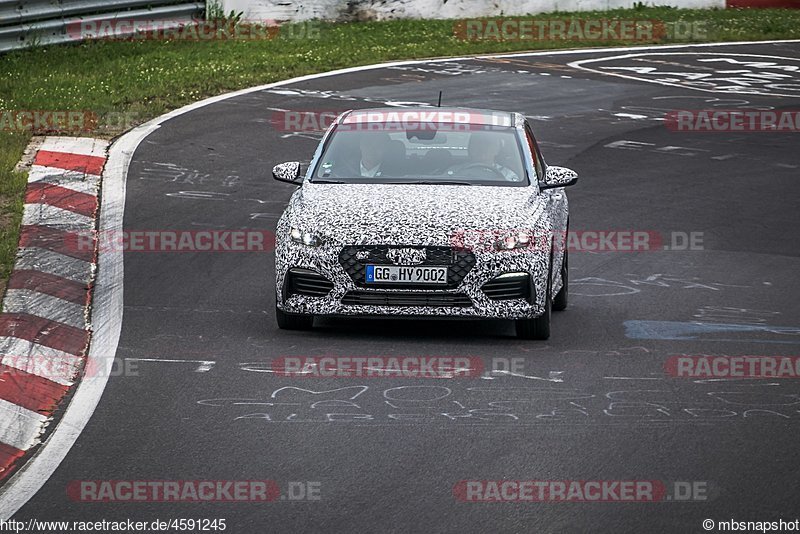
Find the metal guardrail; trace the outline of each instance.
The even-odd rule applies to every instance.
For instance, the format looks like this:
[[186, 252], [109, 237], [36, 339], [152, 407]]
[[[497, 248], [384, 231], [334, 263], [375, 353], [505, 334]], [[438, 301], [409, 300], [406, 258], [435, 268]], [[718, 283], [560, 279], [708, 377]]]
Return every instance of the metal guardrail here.
[[44, 45], [83, 40], [87, 35], [74, 31], [79, 24], [111, 20], [140, 21], [153, 21], [164, 22], [176, 26], [190, 22], [200, 17], [205, 9], [205, 2], [190, 2], [171, 0], [0, 0], [0, 53], [31, 46]]

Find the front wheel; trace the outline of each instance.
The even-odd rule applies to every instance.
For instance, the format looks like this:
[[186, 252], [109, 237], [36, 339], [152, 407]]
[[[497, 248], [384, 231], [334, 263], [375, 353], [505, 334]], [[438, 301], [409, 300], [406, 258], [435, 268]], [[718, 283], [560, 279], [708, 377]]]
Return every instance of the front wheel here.
[[291, 330], [310, 330], [313, 326], [313, 315], [288, 314], [276, 307], [275, 312], [278, 326], [280, 329]]

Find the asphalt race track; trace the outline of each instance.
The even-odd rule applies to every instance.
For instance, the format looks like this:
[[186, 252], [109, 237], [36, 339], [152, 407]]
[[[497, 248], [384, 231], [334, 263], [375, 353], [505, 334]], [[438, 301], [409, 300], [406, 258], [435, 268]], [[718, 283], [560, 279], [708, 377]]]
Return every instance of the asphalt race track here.
[[[664, 366], [672, 355], [797, 355], [800, 345], [800, 211], [800, 157], [797, 133], [678, 132], [666, 127], [663, 118], [672, 109], [798, 109], [800, 96], [800, 42], [659, 50], [586, 52], [459, 60], [365, 70], [232, 97], [167, 121], [139, 145], [129, 169], [124, 224], [125, 230], [273, 229], [294, 187], [271, 180], [272, 165], [287, 160], [309, 161], [320, 134], [282, 131], [271, 119], [282, 110], [333, 111], [405, 103], [435, 103], [441, 89], [447, 105], [517, 110], [532, 118], [547, 162], [576, 169], [582, 178], [569, 192], [572, 231], [638, 230], [666, 236], [661, 249], [643, 252], [583, 251], [570, 254], [571, 307], [553, 315], [552, 336], [547, 343], [517, 340], [512, 325], [501, 322], [326, 320], [309, 333], [278, 330], [274, 320], [273, 253], [126, 253], [124, 265], [124, 316], [117, 360], [128, 371], [111, 377], [96, 412], [63, 463], [15, 517], [61, 520], [227, 518], [228, 532], [584, 532], [588, 531], [701, 532], [703, 519], [761, 521], [798, 519], [800, 388], [798, 379], [695, 380], [668, 376]], [[675, 482], [698, 483], [697, 499], [654, 502], [461, 502], [453, 492], [460, 480], [659, 480], [671, 491]], [[66, 493], [71, 480], [253, 480], [276, 480], [284, 498], [268, 503], [74, 502]], [[489, 374], [483, 378], [299, 378], [265, 373], [276, 356], [480, 356]], [[288, 495], [290, 482], [312, 482], [321, 498], [295, 501]], [[503, 373], [502, 362], [522, 364], [514, 373]], [[682, 246], [690, 234], [701, 239], [694, 247]]]

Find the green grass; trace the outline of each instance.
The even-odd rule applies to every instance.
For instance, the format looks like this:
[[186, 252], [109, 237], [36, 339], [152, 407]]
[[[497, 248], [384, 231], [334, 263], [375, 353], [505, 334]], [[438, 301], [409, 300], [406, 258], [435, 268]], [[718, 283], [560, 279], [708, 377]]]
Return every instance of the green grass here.
[[23, 206], [23, 199], [27, 178], [26, 173], [15, 172], [14, 169], [30, 138], [26, 135], [0, 131], [0, 297], [2, 297], [7, 279], [10, 274], [16, 253]]
[[[397, 21], [344, 23], [319, 23], [318, 39], [279, 38], [259, 41], [176, 41], [96, 42], [31, 49], [0, 56], [0, 110], [89, 110], [102, 118], [96, 136], [111, 137], [138, 123], [185, 104], [227, 91], [317, 72], [390, 60], [528, 50], [632, 44], [624, 41], [588, 42], [550, 41], [464, 41], [454, 35], [454, 21], [401, 20]], [[600, 12], [554, 13], [533, 17], [538, 19], [557, 18], [658, 20], [668, 22], [703, 22], [711, 41], [759, 40], [800, 38], [800, 10], [683, 10], [665, 7], [641, 8]], [[13, 257], [17, 232], [7, 228], [18, 224], [21, 207], [22, 178], [10, 171], [21, 155], [29, 134], [11, 135], [0, 131], [0, 195], [5, 195], [3, 211], [12, 215], [0, 220], [0, 273], [0, 280], [7, 276]], [[690, 42], [661, 39], [650, 43]]]

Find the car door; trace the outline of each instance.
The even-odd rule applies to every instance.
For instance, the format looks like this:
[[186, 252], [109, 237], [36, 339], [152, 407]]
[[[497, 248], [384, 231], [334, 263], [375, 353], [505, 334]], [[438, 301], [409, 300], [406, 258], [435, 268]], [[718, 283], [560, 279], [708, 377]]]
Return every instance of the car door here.
[[[553, 265], [552, 272], [555, 280], [559, 273], [562, 265], [567, 243], [568, 217], [568, 201], [563, 187], [538, 192], [546, 199], [546, 213], [550, 220], [553, 231]], [[547, 168], [530, 125], [526, 119], [525, 124], [525, 131], [527, 140], [534, 159], [534, 165], [538, 179], [543, 180]]]

